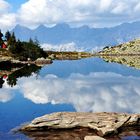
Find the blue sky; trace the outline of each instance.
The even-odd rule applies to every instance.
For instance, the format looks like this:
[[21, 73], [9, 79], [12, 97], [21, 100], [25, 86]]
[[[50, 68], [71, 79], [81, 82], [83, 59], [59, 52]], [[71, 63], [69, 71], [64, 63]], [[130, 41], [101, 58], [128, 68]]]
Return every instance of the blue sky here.
[[17, 24], [19, 24], [30, 28], [34, 28], [42, 24], [49, 26], [56, 25], [54, 24], [61, 23], [67, 23], [70, 25], [74, 26], [78, 26], [87, 25], [91, 27], [106, 27], [115, 26], [125, 22], [131, 22], [140, 20], [140, 0], [0, 0], [0, 7], [1, 5], [0, 12], [0, 25], [2, 30], [12, 29]]
[[19, 9], [21, 5], [22, 4], [28, 1], [26, 0], [6, 0], [12, 7], [12, 11], [14, 12], [18, 10], [16, 9]]

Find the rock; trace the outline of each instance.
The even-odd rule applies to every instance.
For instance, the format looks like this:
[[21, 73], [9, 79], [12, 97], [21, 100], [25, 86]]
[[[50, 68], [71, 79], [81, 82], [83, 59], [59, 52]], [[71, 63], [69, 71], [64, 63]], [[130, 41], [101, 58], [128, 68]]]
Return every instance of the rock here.
[[37, 58], [39, 59], [35, 60], [35, 64], [39, 66], [46, 65], [47, 64], [51, 64], [52, 62], [52, 60], [47, 58], [46, 59], [44, 58]]
[[104, 136], [108, 134], [116, 134], [118, 133], [118, 129], [124, 127], [140, 126], [140, 114], [135, 114], [117, 113], [88, 113], [70, 112], [57, 112], [59, 113], [48, 114], [50, 115], [45, 115], [41, 117], [34, 119], [30, 124], [26, 125], [21, 128], [21, 131], [25, 132], [26, 131], [33, 131], [51, 129], [63, 129], [80, 128], [88, 128], [94, 130], [100, 136]]
[[107, 140], [103, 138], [98, 136], [85, 136], [84, 140]]
[[52, 54], [47, 57], [51, 59], [51, 60], [55, 59], [55, 54]]

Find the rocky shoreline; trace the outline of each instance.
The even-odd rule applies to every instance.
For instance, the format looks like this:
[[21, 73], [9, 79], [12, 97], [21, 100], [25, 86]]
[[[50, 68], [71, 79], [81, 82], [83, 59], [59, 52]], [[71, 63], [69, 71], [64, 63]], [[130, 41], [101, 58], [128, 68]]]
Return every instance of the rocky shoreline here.
[[85, 58], [92, 57], [92, 54], [89, 52], [60, 52], [50, 51], [45, 52], [48, 54], [48, 57], [54, 60], [75, 60]]
[[107, 46], [103, 48], [103, 50], [98, 53], [99, 55], [104, 56], [108, 55], [111, 56], [118, 56], [116, 55], [121, 56], [139, 56], [140, 54], [140, 39], [135, 39], [135, 40], [121, 44], [116, 46], [112, 46], [111, 48], [111, 46]]
[[58, 52], [48, 51], [45, 53], [49, 56], [46, 58], [39, 58], [33, 61], [29, 59], [28, 61], [28, 59], [25, 61], [21, 61], [17, 58], [15, 58], [11, 53], [10, 54], [8, 50], [0, 50], [0, 62], [10, 61], [12, 63], [30, 64], [42, 65], [42, 66], [47, 64], [51, 64], [53, 60], [76, 60], [84, 58], [92, 57], [92, 54], [91, 53], [83, 52]]
[[13, 59], [12, 57], [1, 57], [0, 62], [8, 62], [18, 64], [33, 64], [41, 66], [48, 64], [51, 64], [52, 63], [52, 59], [46, 58], [47, 59], [41, 58], [36, 59], [38, 60], [32, 61], [31, 60], [25, 61], [21, 61], [17, 59]]
[[[130, 132], [140, 131], [140, 114], [136, 114], [118, 113], [108, 113], [104, 112], [100, 113], [88, 113], [70, 112], [57, 112], [59, 113], [55, 113], [43, 116], [35, 119], [30, 123], [26, 125], [22, 126], [23, 127], [19, 130], [30, 137], [37, 137], [38, 134], [42, 135], [49, 135], [50, 132], [54, 132], [51, 134], [55, 134], [59, 131], [61, 131], [61, 134], [65, 133], [67, 132], [72, 133], [76, 131], [76, 134], [82, 135], [82, 139], [89, 140], [86, 138], [84, 138], [88, 135], [93, 136], [97, 136], [107, 138], [117, 136], [122, 133], [123, 133], [123, 130], [131, 130]], [[61, 136], [58, 137], [62, 137], [62, 135]]]

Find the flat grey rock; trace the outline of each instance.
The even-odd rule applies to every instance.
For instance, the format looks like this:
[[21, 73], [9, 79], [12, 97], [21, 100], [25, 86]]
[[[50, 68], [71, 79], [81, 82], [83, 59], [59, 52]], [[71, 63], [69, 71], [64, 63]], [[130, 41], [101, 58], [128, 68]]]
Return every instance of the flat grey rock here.
[[107, 140], [103, 138], [98, 136], [85, 136], [84, 140]]
[[104, 136], [111, 133], [116, 134], [118, 133], [118, 129], [122, 127], [129, 127], [136, 126], [140, 126], [140, 114], [135, 114], [117, 113], [105, 113], [107, 112], [99, 113], [88, 113], [70, 112], [57, 112], [59, 113], [48, 114], [50, 115], [45, 115], [41, 117], [35, 119], [29, 124], [21, 128], [21, 131], [33, 131], [42, 130], [43, 128], [48, 129], [68, 129], [80, 127], [81, 128], [87, 128], [95, 130], [99, 136]]

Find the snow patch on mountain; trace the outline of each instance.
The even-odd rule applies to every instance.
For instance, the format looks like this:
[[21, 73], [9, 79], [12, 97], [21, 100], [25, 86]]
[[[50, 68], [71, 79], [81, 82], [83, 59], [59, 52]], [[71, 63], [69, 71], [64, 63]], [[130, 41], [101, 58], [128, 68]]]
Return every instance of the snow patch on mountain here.
[[46, 43], [42, 44], [41, 47], [42, 48], [46, 51], [54, 51], [63, 52], [61, 51], [68, 52], [68, 51], [75, 52], [75, 51], [78, 52], [94, 52], [92, 53], [97, 52], [101, 50], [103, 50], [101, 49], [105, 46], [101, 46], [87, 47], [77, 45], [75, 42], [69, 42], [71, 43], [59, 44], [55, 45]]
[[54, 45], [45, 43], [41, 45], [42, 48], [47, 51], [60, 51], [58, 52], [62, 51], [66, 51], [65, 52], [69, 51], [73, 52], [76, 51], [80, 52], [84, 51], [84, 48], [79, 47], [73, 42], [69, 42], [71, 43], [62, 44]]

